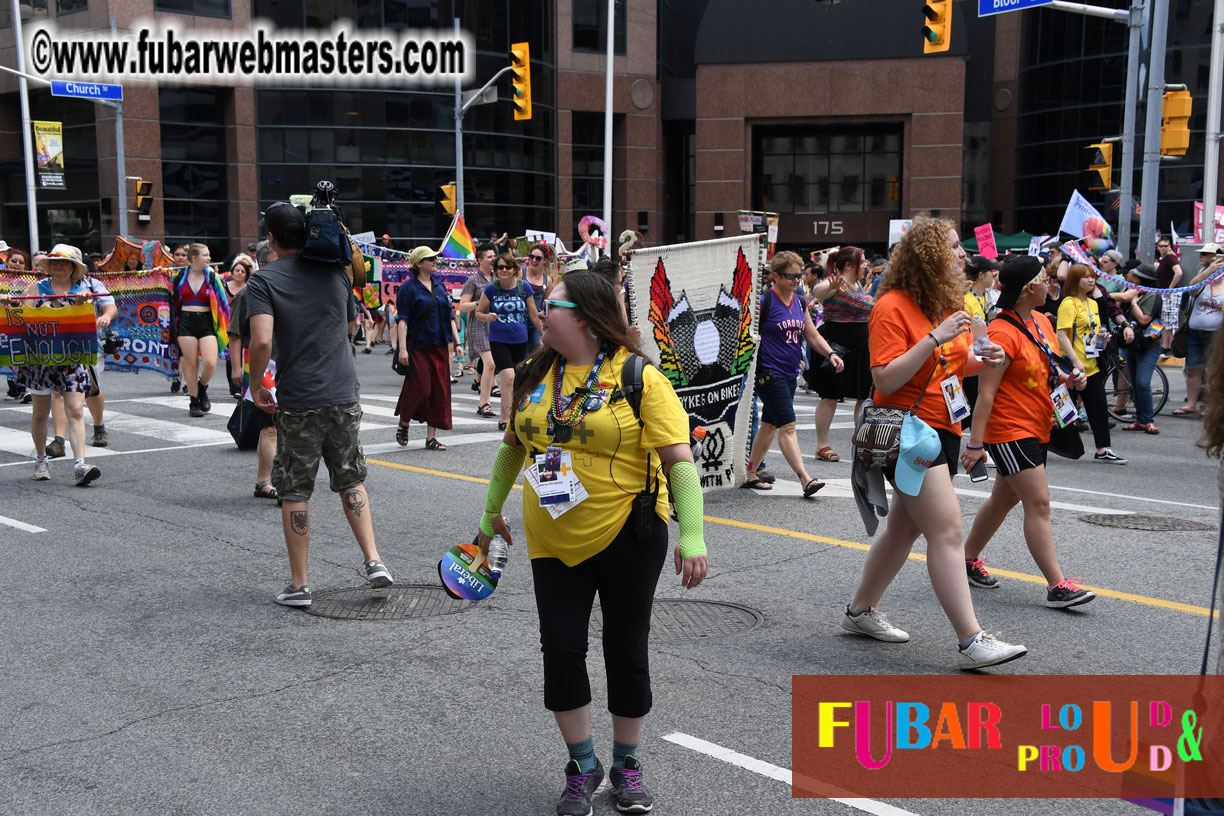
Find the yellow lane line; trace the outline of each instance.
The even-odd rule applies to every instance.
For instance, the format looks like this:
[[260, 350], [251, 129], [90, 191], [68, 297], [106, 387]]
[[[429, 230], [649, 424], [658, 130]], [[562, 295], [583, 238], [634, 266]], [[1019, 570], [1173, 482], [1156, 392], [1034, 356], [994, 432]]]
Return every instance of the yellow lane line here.
[[[797, 531], [707, 515], [703, 517], [707, 523], [750, 530], [843, 547], [866, 552], [870, 549], [870, 545]], [[1089, 589], [1098, 595], [1139, 604], [1204, 616], [1208, 616], [1211, 612], [1208, 608], [1141, 595], [1085, 585]], [[489, 484], [487, 479], [448, 472], [417, 467], [381, 460], [367, 459], [368, 463], [421, 474], [482, 484]], [[991, 574], [1046, 586], [1044, 577], [1007, 570], [991, 568]], [[909, 559], [921, 562], [927, 561], [923, 553], [909, 553]], [[522, 489], [517, 483], [515, 489]], [[1219, 618], [1219, 611], [1214, 616]]]

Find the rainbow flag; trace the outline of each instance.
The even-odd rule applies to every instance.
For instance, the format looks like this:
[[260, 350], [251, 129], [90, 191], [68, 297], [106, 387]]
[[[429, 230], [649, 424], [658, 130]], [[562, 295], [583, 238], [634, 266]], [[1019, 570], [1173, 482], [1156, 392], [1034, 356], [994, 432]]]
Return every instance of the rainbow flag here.
[[99, 348], [94, 305], [90, 302], [60, 307], [44, 306], [29, 306], [7, 307], [0, 316], [0, 365], [7, 367], [29, 365], [66, 366], [97, 365]]
[[1145, 333], [1147, 337], [1158, 337], [1164, 329], [1163, 323], [1159, 320], [1153, 320], [1147, 328]]
[[475, 260], [475, 254], [474, 243], [461, 215], [456, 212], [453, 222], [440, 247], [440, 254], [443, 258]]

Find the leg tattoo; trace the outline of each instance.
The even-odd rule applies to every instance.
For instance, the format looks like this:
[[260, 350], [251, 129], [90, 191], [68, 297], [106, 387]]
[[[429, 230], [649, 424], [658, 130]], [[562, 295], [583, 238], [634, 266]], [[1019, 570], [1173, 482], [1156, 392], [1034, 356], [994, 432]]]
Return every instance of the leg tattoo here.
[[290, 526], [294, 533], [301, 536], [306, 536], [309, 532], [309, 528], [308, 511], [303, 510], [299, 511], [290, 511]]
[[356, 516], [360, 517], [366, 504], [366, 498], [363, 490], [356, 488], [346, 493], [343, 498], [345, 507]]

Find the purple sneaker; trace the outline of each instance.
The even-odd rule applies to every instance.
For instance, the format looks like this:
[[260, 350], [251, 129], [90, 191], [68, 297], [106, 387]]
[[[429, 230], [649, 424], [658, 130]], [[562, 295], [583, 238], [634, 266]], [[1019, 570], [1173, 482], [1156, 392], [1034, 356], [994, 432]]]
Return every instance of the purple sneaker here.
[[556, 806], [556, 816], [592, 816], [592, 797], [604, 778], [604, 768], [597, 758], [596, 768], [586, 773], [581, 772], [576, 760], [571, 759], [567, 763], [565, 769], [567, 780], [567, 787]]
[[635, 756], [626, 756], [624, 769], [612, 769], [609, 773], [609, 778], [612, 788], [612, 796], [618, 811], [625, 813], [647, 813], [653, 808], [653, 801], [649, 792], [642, 783], [642, 772], [640, 763]]

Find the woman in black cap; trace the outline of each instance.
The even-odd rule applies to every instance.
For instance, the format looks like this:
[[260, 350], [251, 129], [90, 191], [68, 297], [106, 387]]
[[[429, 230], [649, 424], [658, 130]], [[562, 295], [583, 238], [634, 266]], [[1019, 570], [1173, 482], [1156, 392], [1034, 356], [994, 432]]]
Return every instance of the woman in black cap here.
[[[1160, 354], [1159, 335], [1149, 336], [1148, 327], [1161, 316], [1162, 298], [1159, 294], [1130, 288], [1119, 299], [1123, 316], [1128, 319], [1133, 338], [1125, 348], [1129, 377], [1134, 397], [1136, 420], [1122, 428], [1128, 431], [1143, 431], [1149, 434], [1159, 434], [1159, 428], [1155, 425], [1151, 379]], [[1127, 271], [1126, 278], [1130, 283], [1154, 288], [1156, 282], [1156, 270], [1151, 264], [1142, 263]]]
[[1048, 286], [1047, 274], [1036, 257], [1020, 256], [1002, 266], [1002, 290], [997, 305], [1001, 313], [989, 326], [990, 341], [1003, 348], [1007, 358], [1001, 367], [984, 369], [979, 375], [979, 391], [974, 412], [975, 420], [961, 463], [969, 472], [990, 452], [999, 472], [991, 494], [977, 513], [965, 544], [966, 571], [971, 585], [995, 589], [999, 581], [986, 571], [980, 554], [1016, 503], [1023, 503], [1025, 542], [1047, 581], [1046, 606], [1059, 609], [1090, 602], [1096, 595], [1078, 585], [1082, 578], [1067, 579], [1061, 571], [1054, 546], [1045, 463], [1053, 409], [1061, 399], [1069, 403], [1068, 384], [1081, 391], [1088, 380], [1080, 370], [1067, 371], [1055, 362], [1056, 346], [1054, 326], [1037, 308], [1046, 302]]

